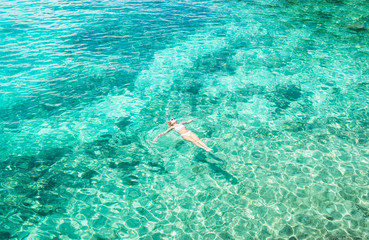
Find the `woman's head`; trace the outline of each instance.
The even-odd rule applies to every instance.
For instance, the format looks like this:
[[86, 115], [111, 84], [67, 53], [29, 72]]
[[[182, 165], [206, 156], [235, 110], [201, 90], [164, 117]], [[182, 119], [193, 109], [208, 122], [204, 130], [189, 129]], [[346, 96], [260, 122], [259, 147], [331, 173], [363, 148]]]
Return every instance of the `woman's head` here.
[[174, 118], [170, 119], [168, 122], [167, 120], [168, 127], [170, 127], [177, 123], [177, 120]]

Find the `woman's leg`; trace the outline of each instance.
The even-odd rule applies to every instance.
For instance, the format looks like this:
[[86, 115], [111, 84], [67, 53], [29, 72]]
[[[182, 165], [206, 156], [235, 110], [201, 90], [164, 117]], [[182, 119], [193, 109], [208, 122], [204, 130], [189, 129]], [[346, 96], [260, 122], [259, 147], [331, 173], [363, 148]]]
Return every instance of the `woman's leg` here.
[[200, 140], [199, 139], [198, 143], [203, 146], [205, 150], [210, 151], [214, 150], [210, 148], [205, 144], [205, 143]]
[[210, 148], [202, 141], [200, 139], [195, 133], [191, 132], [191, 135], [190, 135], [200, 146], [207, 151], [211, 151], [214, 150]]
[[184, 139], [191, 142], [197, 146], [207, 151], [212, 151], [212, 149], [206, 146], [206, 144], [201, 141], [197, 135], [192, 132], [191, 133], [189, 136], [182, 136]]
[[203, 146], [200, 144], [198, 143], [200, 142], [192, 141], [191, 140], [192, 143], [201, 148], [207, 151], [209, 150], [207, 149]]

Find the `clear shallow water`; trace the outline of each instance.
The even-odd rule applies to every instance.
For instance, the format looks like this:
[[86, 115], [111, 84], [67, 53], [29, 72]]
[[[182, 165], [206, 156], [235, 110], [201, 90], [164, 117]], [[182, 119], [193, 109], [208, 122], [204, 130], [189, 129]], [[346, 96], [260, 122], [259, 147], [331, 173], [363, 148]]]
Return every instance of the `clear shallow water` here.
[[[307, 1], [300, 3], [289, 1], [148, 1], [144, 2], [98, 1], [1, 1], [0, 26], [0, 102], [1, 200], [0, 239], [308, 239], [368, 239], [369, 194], [368, 107], [369, 88], [368, 3], [364, 1]], [[200, 116], [189, 127], [215, 150], [211, 155], [185, 142], [175, 133], [168, 134], [155, 143], [150, 140], [166, 129], [165, 121], [174, 116], [182, 120]]]

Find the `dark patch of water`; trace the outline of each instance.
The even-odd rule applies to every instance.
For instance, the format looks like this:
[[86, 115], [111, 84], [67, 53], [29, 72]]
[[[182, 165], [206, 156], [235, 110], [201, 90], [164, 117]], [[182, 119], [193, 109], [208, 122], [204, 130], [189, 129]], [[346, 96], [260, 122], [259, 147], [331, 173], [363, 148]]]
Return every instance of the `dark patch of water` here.
[[110, 134], [105, 134], [101, 136], [96, 140], [89, 143], [84, 144], [83, 147], [84, 150], [87, 155], [93, 158], [109, 158], [113, 157], [117, 155], [117, 149], [110, 140], [114, 137]]
[[11, 237], [11, 233], [6, 231], [0, 231], [0, 239], [4, 239], [4, 240], [12, 238]]
[[363, 206], [359, 204], [355, 204], [356, 207], [358, 211], [360, 211], [363, 215], [363, 216], [367, 218], [368, 216], [369, 218], [369, 208]]
[[[36, 158], [35, 156], [16, 156], [10, 155], [6, 161], [0, 162], [0, 168], [5, 170], [6, 169], [10, 170], [11, 171], [28, 170], [34, 167], [35, 166]], [[1, 171], [2, 174], [5, 171]]]
[[27, 173], [31, 179], [37, 180], [40, 177], [45, 173], [45, 170], [60, 160], [66, 155], [71, 153], [73, 151], [68, 147], [64, 148], [52, 148], [41, 150], [39, 154], [35, 156], [18, 156], [10, 155], [6, 160], [1, 162], [0, 165], [4, 171], [0, 171], [2, 176], [10, 176], [17, 173]]
[[27, 33], [30, 29], [34, 28], [34, 27], [28, 24], [22, 23], [11, 22], [10, 19], [4, 20], [4, 18], [1, 24], [2, 28], [0, 29], [0, 33], [1, 32], [7, 35], [18, 36], [16, 35]]
[[220, 238], [224, 240], [235, 240], [235, 239], [230, 233], [226, 232], [221, 232], [219, 235]]
[[122, 179], [123, 184], [129, 186], [134, 186], [138, 184], [139, 184], [139, 178], [137, 176], [133, 175], [127, 175], [129, 176], [124, 176]]
[[149, 221], [153, 222], [157, 222], [160, 220], [156, 218], [151, 212], [146, 209], [141, 207], [137, 207], [136, 210], [140, 215], [146, 217]]
[[39, 158], [42, 163], [48, 166], [50, 166], [54, 164], [54, 163], [58, 161], [65, 156], [72, 153], [72, 149], [69, 147], [66, 147], [62, 148], [50, 148], [42, 150], [40, 152], [37, 157]]
[[83, 179], [90, 179], [98, 175], [98, 174], [99, 173], [94, 170], [89, 170], [85, 172], [84, 172], [81, 177]]
[[235, 53], [234, 50], [230, 49], [221, 49], [216, 52], [211, 53], [201, 57], [194, 62], [194, 70], [203, 74], [206, 74], [218, 72], [225, 72], [231, 74], [231, 75], [235, 73], [236, 68], [232, 58]]
[[[223, 176], [227, 181], [234, 185], [238, 184], [238, 180], [231, 174], [224, 170], [220, 167], [218, 166], [219, 164], [224, 162], [225, 161], [217, 157], [213, 154], [209, 153], [206, 155], [205, 153], [201, 152], [200, 152], [195, 155], [195, 160], [205, 163], [209, 166], [209, 168], [213, 170], [215, 174], [219, 174]], [[209, 161], [208, 158], [209, 157], [214, 159], [219, 162], [217, 164]]]
[[266, 88], [267, 87], [252, 84], [248, 84], [243, 87], [237, 88], [234, 95], [232, 95], [232, 100], [236, 101], [237, 102], [247, 102], [255, 95], [263, 95], [267, 93]]
[[251, 132], [250, 137], [251, 137], [258, 140], [266, 140], [270, 138], [277, 133], [275, 132], [270, 129], [266, 127], [260, 127]]
[[172, 87], [172, 91], [182, 92], [183, 93], [194, 96], [197, 96], [202, 88], [203, 87], [201, 81], [197, 78], [193, 76], [190, 77], [179, 80], [180, 79], [176, 79], [173, 83]]
[[59, 230], [57, 235], [61, 234], [60, 233], [67, 236], [71, 239], [76, 239], [80, 238], [80, 236], [76, 234], [77, 229], [71, 225], [73, 224], [71, 222], [68, 218], [68, 220], [64, 220], [62, 224], [59, 225], [58, 230]]
[[285, 85], [278, 85], [274, 90], [274, 91], [265, 95], [266, 99], [274, 103], [277, 108], [276, 112], [278, 113], [279, 112], [284, 109], [287, 109], [291, 103], [291, 102], [299, 100], [299, 99], [302, 95], [302, 91], [301, 90], [298, 86], [292, 84], [289, 84]]
[[150, 165], [150, 171], [153, 172], [157, 173], [158, 174], [164, 174], [168, 173], [166, 169], [161, 164], [149, 161], [147, 164], [148, 164], [149, 167]]
[[121, 131], [124, 131], [126, 127], [132, 123], [131, 118], [129, 117], [122, 117], [118, 119], [115, 124]]
[[123, 171], [131, 171], [135, 170], [136, 166], [140, 164], [140, 162], [138, 161], [132, 161], [130, 162], [120, 162], [117, 164], [117, 168]]
[[186, 141], [178, 141], [174, 146], [174, 147], [176, 150], [180, 150], [182, 147], [186, 145], [185, 142]]

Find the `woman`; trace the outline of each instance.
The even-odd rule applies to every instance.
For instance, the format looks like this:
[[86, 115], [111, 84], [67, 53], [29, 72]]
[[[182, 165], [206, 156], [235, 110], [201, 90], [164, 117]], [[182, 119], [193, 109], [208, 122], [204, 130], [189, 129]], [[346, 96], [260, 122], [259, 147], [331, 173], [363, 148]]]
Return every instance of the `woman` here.
[[190, 123], [197, 118], [193, 119], [183, 122], [177, 123], [177, 119], [173, 118], [171, 120], [167, 121], [168, 127], [168, 129], [164, 132], [158, 135], [154, 140], [155, 141], [160, 137], [173, 130], [177, 131], [182, 137], [184, 139], [193, 143], [197, 146], [207, 151], [211, 151], [214, 149], [209, 148], [206, 144], [202, 142], [196, 134], [187, 129], [184, 125]]

